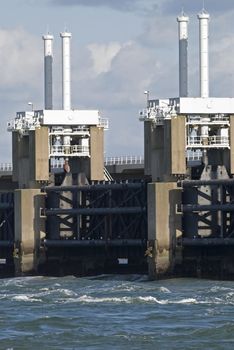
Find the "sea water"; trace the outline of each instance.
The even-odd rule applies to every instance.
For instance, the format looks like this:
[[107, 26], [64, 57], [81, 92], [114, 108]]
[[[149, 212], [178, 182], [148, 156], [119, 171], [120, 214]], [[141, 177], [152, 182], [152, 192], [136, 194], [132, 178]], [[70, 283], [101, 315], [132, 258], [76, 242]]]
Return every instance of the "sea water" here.
[[172, 279], [157, 281], [148, 281], [147, 276], [133, 275], [123, 276], [104, 275], [96, 277], [76, 278], [71, 276], [62, 278], [44, 277], [31, 277], [0, 280], [0, 349], [46, 349], [90, 349], [94, 350], [135, 349], [234, 349], [234, 282], [213, 281], [196, 279]]

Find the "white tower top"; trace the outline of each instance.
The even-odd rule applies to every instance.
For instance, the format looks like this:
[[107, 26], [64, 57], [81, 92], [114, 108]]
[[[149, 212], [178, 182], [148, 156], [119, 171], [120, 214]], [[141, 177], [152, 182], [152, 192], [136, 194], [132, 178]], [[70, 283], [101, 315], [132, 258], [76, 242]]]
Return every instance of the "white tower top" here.
[[63, 105], [63, 109], [66, 110], [70, 110], [71, 108], [71, 72], [70, 65], [71, 67], [70, 58], [70, 45], [71, 33], [67, 32], [61, 32], [60, 35], [62, 39], [62, 85]]
[[53, 39], [54, 39], [53, 35], [47, 34], [41, 37], [44, 41], [44, 101], [45, 109], [53, 109], [53, 74], [52, 70], [53, 60]]
[[209, 97], [209, 67], [208, 42], [209, 37], [208, 28], [209, 30], [208, 24], [210, 16], [207, 12], [203, 9], [201, 13], [198, 14], [199, 24], [199, 46], [200, 50], [199, 54], [200, 58], [200, 96], [203, 97]]
[[178, 26], [179, 42], [179, 96], [182, 97], [187, 97], [188, 95], [188, 42], [188, 27], [189, 17], [182, 13], [181, 15], [177, 17]]

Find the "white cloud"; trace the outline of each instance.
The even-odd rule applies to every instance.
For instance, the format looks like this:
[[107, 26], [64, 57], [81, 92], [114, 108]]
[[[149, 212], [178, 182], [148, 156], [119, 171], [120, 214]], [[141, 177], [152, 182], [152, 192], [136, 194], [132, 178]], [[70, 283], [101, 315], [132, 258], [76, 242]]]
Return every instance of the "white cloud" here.
[[21, 28], [10, 29], [12, 30], [0, 29], [0, 66], [5, 69], [1, 69], [1, 77], [0, 86], [9, 87], [13, 88], [17, 85], [22, 85], [22, 84], [37, 86], [38, 84], [38, 74], [40, 73], [41, 65], [40, 49], [40, 45], [38, 45], [38, 39], [29, 34]]
[[0, 29], [0, 65], [1, 69], [0, 90], [0, 103], [1, 107], [0, 124], [0, 138], [1, 162], [10, 161], [11, 157], [11, 135], [6, 130], [8, 121], [14, 118], [15, 112], [20, 110], [27, 109], [27, 102], [31, 100], [33, 101], [35, 106], [41, 106], [41, 102], [43, 94], [43, 63], [42, 42], [41, 38], [37, 38], [27, 32], [21, 28], [16, 28], [12, 29]]
[[96, 75], [100, 75], [99, 74], [108, 72], [110, 70], [113, 58], [118, 54], [121, 49], [121, 44], [116, 42], [110, 42], [112, 43], [104, 44], [99, 44], [95, 43], [88, 45], [88, 49], [90, 50], [92, 58], [93, 64], [93, 70], [95, 74]]

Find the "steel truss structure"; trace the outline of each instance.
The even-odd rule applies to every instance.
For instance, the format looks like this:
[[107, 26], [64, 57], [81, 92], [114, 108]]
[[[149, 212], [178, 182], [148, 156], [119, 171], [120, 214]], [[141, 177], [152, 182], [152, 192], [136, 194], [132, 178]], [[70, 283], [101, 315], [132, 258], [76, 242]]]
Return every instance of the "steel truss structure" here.
[[178, 185], [183, 188], [182, 205], [178, 208], [183, 214], [183, 245], [211, 245], [234, 244], [234, 179], [222, 179], [218, 180], [187, 180], [183, 181]]
[[102, 182], [81, 186], [61, 186], [45, 187], [44, 190], [47, 194], [47, 202], [45, 212], [47, 227], [46, 245], [73, 245], [80, 246], [96, 244], [97, 245], [124, 246], [145, 245], [147, 238], [146, 186], [147, 182], [141, 181], [139, 182], [122, 182], [118, 183]]
[[0, 275], [5, 276], [12, 275], [14, 268], [13, 256], [14, 244], [14, 192], [2, 192], [0, 195]]

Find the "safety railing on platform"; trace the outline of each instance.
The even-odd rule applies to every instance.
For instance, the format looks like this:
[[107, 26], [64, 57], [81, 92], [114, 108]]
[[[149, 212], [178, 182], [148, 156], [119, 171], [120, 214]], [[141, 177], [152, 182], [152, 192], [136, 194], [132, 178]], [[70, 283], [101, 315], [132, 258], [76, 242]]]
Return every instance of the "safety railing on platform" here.
[[215, 135], [206, 137], [198, 136], [191, 136], [187, 138], [187, 146], [196, 148], [199, 147], [207, 147], [211, 148], [222, 147], [224, 148], [229, 147], [229, 137], [227, 136], [218, 136]]
[[[126, 164], [135, 165], [144, 165], [144, 157], [142, 156], [116, 156], [112, 157], [105, 157], [104, 161], [104, 165], [106, 166], [111, 165], [128, 165]], [[64, 164], [64, 158], [60, 155], [61, 158], [53, 158], [53, 154], [52, 156], [51, 163], [51, 168], [62, 168]], [[10, 163], [0, 163], [0, 171], [12, 171], [12, 164]]]
[[12, 171], [12, 164], [10, 163], [0, 163], [0, 171], [6, 172], [4, 171], [8, 172], [6, 171]]
[[143, 165], [144, 163], [144, 158], [141, 156], [117, 156], [113, 157], [106, 157], [104, 160], [104, 162], [105, 166], [112, 165], [127, 165], [125, 164], [138, 165], [136, 164]]
[[89, 156], [89, 148], [88, 146], [74, 145], [55, 145], [51, 147], [51, 152], [50, 156], [52, 157], [59, 156], [59, 157], [66, 156]]

